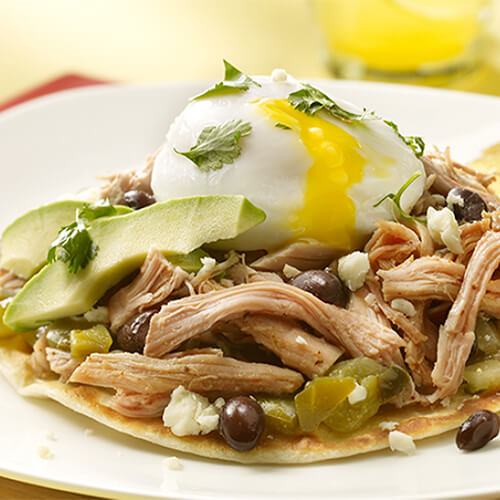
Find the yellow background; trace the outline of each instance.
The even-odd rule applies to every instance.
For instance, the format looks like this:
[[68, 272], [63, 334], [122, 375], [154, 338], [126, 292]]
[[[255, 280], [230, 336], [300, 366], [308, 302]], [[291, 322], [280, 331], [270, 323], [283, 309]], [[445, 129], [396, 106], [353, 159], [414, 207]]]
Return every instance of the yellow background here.
[[[221, 58], [226, 58], [248, 73], [267, 73], [276, 67], [283, 67], [298, 77], [320, 78], [329, 76], [319, 56], [319, 39], [308, 0], [0, 0], [0, 101], [64, 73], [74, 72], [105, 79], [127, 82], [173, 80], [216, 79], [222, 74]], [[489, 66], [476, 74], [454, 83], [450, 87], [500, 95], [500, 39], [492, 39], [488, 50]], [[500, 14], [497, 13], [492, 32], [500, 33]], [[500, 0], [496, 0], [495, 10], [500, 13]]]

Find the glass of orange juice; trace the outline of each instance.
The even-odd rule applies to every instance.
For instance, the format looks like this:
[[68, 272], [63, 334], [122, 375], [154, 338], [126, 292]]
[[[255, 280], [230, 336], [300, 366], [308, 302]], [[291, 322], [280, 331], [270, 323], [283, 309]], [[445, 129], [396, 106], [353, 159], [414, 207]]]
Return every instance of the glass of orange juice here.
[[321, 28], [329, 66], [337, 77], [356, 79], [362, 78], [416, 82], [432, 84], [443, 84], [452, 76], [475, 67], [480, 59], [482, 40], [488, 15], [489, 0], [313, 0], [314, 14]]

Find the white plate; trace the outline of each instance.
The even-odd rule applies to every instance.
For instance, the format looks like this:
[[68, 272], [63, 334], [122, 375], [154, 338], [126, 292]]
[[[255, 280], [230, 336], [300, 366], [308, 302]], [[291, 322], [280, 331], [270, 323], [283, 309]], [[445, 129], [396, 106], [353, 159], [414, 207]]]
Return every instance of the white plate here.
[[[112, 431], [49, 401], [21, 399], [4, 381], [0, 381], [0, 474], [40, 484], [113, 497], [189, 499], [293, 499], [362, 498], [397, 499], [462, 498], [500, 493], [500, 481], [495, 468], [500, 456], [500, 441], [491, 442], [485, 449], [469, 454], [459, 452], [453, 442], [454, 434], [418, 443], [416, 456], [406, 457], [384, 452], [308, 466], [245, 466], [205, 460], [173, 452]], [[173, 85], [113, 86], [80, 89], [42, 98], [0, 114], [0, 228], [28, 209], [53, 200], [63, 193], [95, 184], [94, 176], [139, 164], [160, 145], [169, 124], [188, 98], [204, 87], [199, 84], [177, 84]], [[500, 99], [461, 93], [381, 84], [324, 81], [319, 83], [326, 91], [364, 106], [399, 124], [403, 134], [423, 135], [428, 145], [450, 145], [456, 159], [464, 161], [471, 159], [485, 147], [500, 140]], [[170, 471], [162, 463], [162, 458], [176, 454], [184, 466], [183, 471]], [[36, 447], [46, 443], [54, 453], [53, 459], [43, 460], [36, 454]], [[53, 432], [57, 439], [50, 441], [46, 432]], [[95, 431], [93, 435], [83, 432], [89, 428]]]

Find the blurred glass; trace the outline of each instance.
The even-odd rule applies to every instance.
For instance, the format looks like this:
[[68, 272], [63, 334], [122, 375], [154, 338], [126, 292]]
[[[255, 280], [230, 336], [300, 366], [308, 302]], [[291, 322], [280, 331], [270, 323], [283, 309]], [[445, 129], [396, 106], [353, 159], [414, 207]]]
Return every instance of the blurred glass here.
[[481, 59], [486, 24], [489, 17], [490, 0], [313, 0], [314, 14], [322, 35], [326, 60], [334, 75], [341, 78], [401, 81], [434, 85], [442, 85], [458, 74], [467, 72], [476, 67]]

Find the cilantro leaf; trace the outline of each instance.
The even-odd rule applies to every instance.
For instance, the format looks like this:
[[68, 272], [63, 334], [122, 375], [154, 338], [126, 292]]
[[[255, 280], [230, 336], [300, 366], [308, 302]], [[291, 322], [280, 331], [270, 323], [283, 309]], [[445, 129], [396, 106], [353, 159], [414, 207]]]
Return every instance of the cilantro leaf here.
[[416, 157], [419, 158], [422, 156], [425, 148], [425, 144], [422, 138], [417, 136], [404, 136], [400, 133], [397, 125], [393, 121], [384, 120], [384, 123], [391, 127], [401, 140], [402, 139], [414, 152]]
[[98, 248], [91, 238], [86, 225], [82, 221], [78, 221], [64, 227], [59, 231], [57, 239], [53, 242], [49, 250], [47, 260], [49, 264], [58, 260], [67, 263], [70, 273], [76, 274], [80, 268], [84, 269], [88, 264], [97, 254]]
[[105, 200], [93, 205], [86, 204], [83, 208], [77, 211], [75, 222], [61, 228], [56, 238], [49, 249], [46, 262], [51, 263], [59, 260], [68, 264], [69, 272], [76, 274], [80, 269], [84, 269], [93, 258], [97, 255], [98, 247], [93, 241], [88, 230], [89, 223], [97, 218], [115, 215], [117, 212], [116, 208], [110, 204], [109, 200]]
[[93, 205], [86, 205], [78, 212], [77, 219], [88, 223], [98, 218], [103, 217], [115, 215], [117, 211], [115, 207], [111, 205], [109, 199], [107, 199], [97, 203]]
[[290, 94], [288, 98], [294, 108], [309, 115], [313, 115], [322, 110], [326, 111], [334, 117], [347, 122], [358, 122], [367, 119], [377, 119], [376, 115], [372, 112], [368, 112], [364, 109], [362, 114], [354, 113], [344, 109], [340, 106], [328, 96], [318, 89], [308, 84], [302, 84], [302, 88]]
[[192, 98], [192, 100], [196, 100], [215, 95], [229, 93], [233, 93], [241, 91], [245, 91], [249, 89], [250, 85], [255, 85], [261, 88], [261, 85], [240, 71], [224, 59], [225, 75], [224, 80], [218, 83], [213, 87], [198, 95]]
[[280, 128], [286, 130], [291, 130], [291, 127], [288, 126], [284, 124], [280, 123], [276, 123], [275, 126], [275, 127]]
[[223, 164], [231, 164], [241, 153], [241, 149], [238, 143], [240, 138], [249, 134], [251, 130], [251, 126], [249, 122], [242, 122], [242, 120], [229, 120], [220, 125], [205, 127], [201, 132], [196, 143], [190, 150], [185, 152], [175, 151], [189, 159], [199, 167], [201, 171], [206, 172], [222, 168]]
[[391, 199], [398, 210], [401, 217], [406, 220], [411, 221], [416, 221], [426, 223], [426, 220], [420, 218], [414, 217], [405, 212], [400, 205], [400, 201], [401, 197], [404, 192], [415, 180], [421, 176], [421, 173], [416, 173], [407, 180], [401, 187], [396, 194], [390, 193], [386, 195], [375, 204], [372, 206], [375, 208], [382, 204], [381, 203], [387, 199]]
[[[324, 110], [334, 117], [349, 123], [358, 122], [369, 119], [381, 119], [372, 112], [367, 112], [365, 109], [361, 114], [350, 112], [342, 108], [328, 96], [319, 90], [308, 84], [303, 84], [302, 88], [290, 94], [288, 98], [294, 108], [309, 115], [313, 115], [319, 111]], [[397, 125], [393, 121], [383, 120], [385, 124], [391, 127], [402, 141], [412, 149], [416, 157], [420, 158], [424, 152], [425, 146], [423, 139], [417, 136], [404, 136], [400, 133]]]

